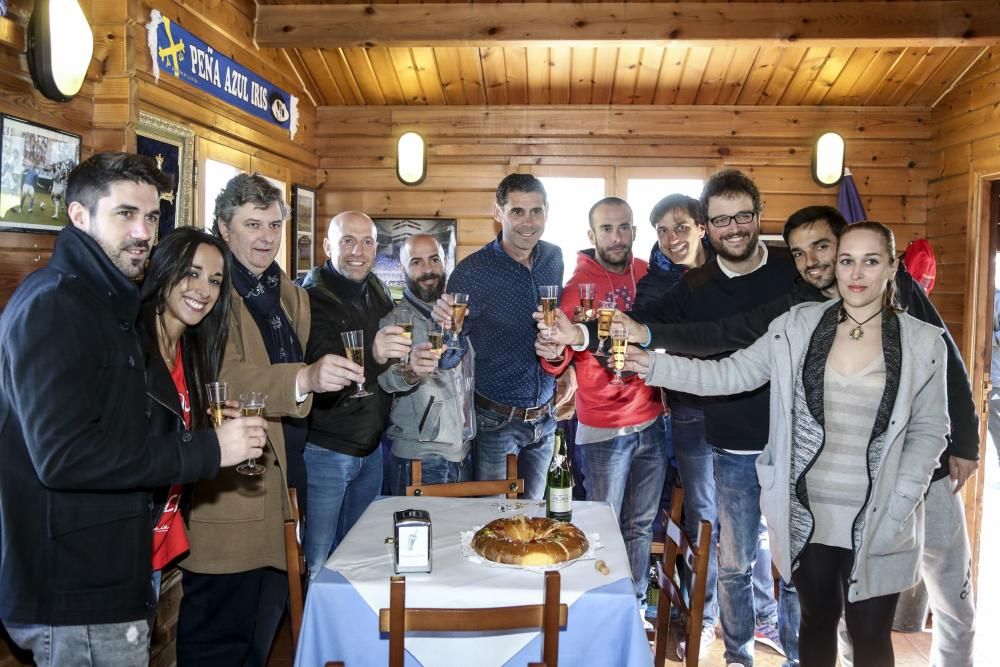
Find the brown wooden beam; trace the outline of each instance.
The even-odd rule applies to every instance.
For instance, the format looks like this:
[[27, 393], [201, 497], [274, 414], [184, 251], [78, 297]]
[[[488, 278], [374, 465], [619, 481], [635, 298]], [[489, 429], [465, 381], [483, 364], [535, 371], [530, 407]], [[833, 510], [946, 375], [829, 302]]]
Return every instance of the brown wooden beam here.
[[413, 47], [454, 46], [524, 46], [558, 44], [566, 46], [624, 45], [669, 46], [767, 45], [828, 46], [984, 46], [1000, 44], [1000, 3], [995, 0], [943, 0], [789, 3], [774, 1], [752, 2], [593, 2], [426, 4], [339, 4], [257, 5], [256, 42], [261, 47], [290, 48], [316, 47], [321, 48], [382, 46]]
[[26, 41], [24, 28], [14, 20], [4, 17], [0, 17], [0, 44], [18, 53], [23, 53], [26, 49]]

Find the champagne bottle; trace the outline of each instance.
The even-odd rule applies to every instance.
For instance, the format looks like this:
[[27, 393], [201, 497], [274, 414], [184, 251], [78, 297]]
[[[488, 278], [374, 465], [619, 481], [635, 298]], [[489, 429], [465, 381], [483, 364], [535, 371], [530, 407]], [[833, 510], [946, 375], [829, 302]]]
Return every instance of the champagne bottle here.
[[563, 429], [557, 429], [555, 433], [555, 450], [548, 474], [547, 481], [547, 492], [546, 517], [556, 520], [569, 522], [572, 518], [572, 496], [573, 478], [570, 461], [567, 454], [566, 439]]

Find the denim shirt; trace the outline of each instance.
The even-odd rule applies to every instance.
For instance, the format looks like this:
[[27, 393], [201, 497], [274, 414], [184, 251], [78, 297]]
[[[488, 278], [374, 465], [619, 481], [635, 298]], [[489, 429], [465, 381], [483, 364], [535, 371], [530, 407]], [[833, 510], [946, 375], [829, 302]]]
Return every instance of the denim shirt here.
[[563, 271], [562, 255], [559, 247], [540, 240], [532, 252], [530, 269], [510, 257], [503, 248], [500, 234], [496, 239], [460, 262], [449, 278], [448, 293], [460, 292], [469, 294], [468, 310], [462, 332], [468, 335], [476, 351], [475, 364], [475, 387], [477, 393], [498, 403], [519, 407], [531, 407], [549, 402], [555, 393], [555, 379], [543, 370], [534, 349], [534, 343], [538, 330], [532, 315], [539, 304], [538, 287], [544, 285], [562, 285]]

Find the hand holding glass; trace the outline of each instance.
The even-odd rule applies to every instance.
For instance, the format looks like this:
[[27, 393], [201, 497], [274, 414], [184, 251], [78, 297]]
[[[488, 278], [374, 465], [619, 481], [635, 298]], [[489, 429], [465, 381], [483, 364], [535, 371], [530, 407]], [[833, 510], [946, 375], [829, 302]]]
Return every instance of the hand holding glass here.
[[[413, 316], [413, 312], [405, 308], [399, 308], [396, 313], [396, 324], [404, 331], [400, 334], [412, 342]], [[402, 374], [408, 369], [409, 363], [409, 354], [407, 353], [402, 356], [399, 361], [393, 365], [393, 371], [398, 374]]]
[[[547, 329], [543, 333], [543, 338], [551, 341], [559, 304], [560, 285], [543, 285], [538, 287], [539, 299]], [[562, 354], [549, 360], [552, 361], [562, 361]]]
[[[266, 406], [267, 394], [260, 392], [248, 392], [240, 394], [240, 407], [242, 416], [264, 416], [264, 410]], [[257, 465], [255, 459], [250, 458], [247, 462], [239, 465], [236, 469], [238, 473], [248, 476], [258, 476], [264, 474], [265, 468]]]
[[594, 298], [596, 287], [595, 283], [581, 283], [578, 285], [581, 311], [581, 321], [586, 322], [591, 321], [595, 318], [594, 302]]
[[[431, 320], [429, 323], [427, 337], [431, 345], [431, 349], [437, 356], [439, 365], [445, 348], [444, 343], [445, 332], [444, 327], [441, 323]], [[431, 377], [440, 377], [440, 372], [436, 370], [431, 373]]]
[[[364, 369], [365, 358], [363, 342], [364, 342], [364, 334], [363, 330], [354, 330], [341, 333], [342, 340], [347, 358]], [[357, 390], [348, 397], [353, 398], [358, 398], [370, 396], [374, 394], [365, 390], [363, 382], [358, 382]]]

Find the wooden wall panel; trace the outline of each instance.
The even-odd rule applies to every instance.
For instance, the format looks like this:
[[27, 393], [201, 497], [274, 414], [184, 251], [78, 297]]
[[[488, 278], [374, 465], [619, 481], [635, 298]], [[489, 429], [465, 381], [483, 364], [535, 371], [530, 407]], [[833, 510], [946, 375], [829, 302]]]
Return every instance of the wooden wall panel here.
[[[350, 206], [378, 216], [457, 217], [460, 257], [492, 238], [491, 208], [495, 186], [506, 173], [544, 167], [547, 173], [577, 166], [632, 167], [695, 167], [711, 171], [730, 166], [747, 170], [762, 188], [764, 203], [764, 230], [778, 234], [786, 217], [799, 208], [816, 203], [836, 205], [836, 190], [816, 187], [809, 174], [811, 140], [821, 129], [836, 128], [848, 138], [848, 165], [852, 168], [869, 215], [893, 225], [902, 242], [926, 235], [927, 181], [931, 172], [929, 110], [758, 108], [738, 107], [640, 109], [610, 106], [586, 108], [573, 107], [367, 108], [320, 107], [317, 112], [316, 146], [319, 159], [320, 185], [318, 235], [324, 233], [329, 217]], [[402, 130], [419, 130], [428, 142], [428, 178], [418, 187], [405, 187], [395, 179], [395, 139]]]
[[[989, 318], [992, 308], [993, 285], [989, 282], [991, 254], [987, 204], [983, 192], [991, 180], [1000, 179], [1000, 68], [1000, 48], [993, 47], [972, 65], [961, 80], [934, 108], [931, 125], [933, 130], [927, 217], [927, 236], [935, 249], [938, 267], [937, 280], [932, 298], [962, 349], [972, 380], [973, 391], [978, 405], [984, 405], [985, 387], [989, 377], [992, 327]], [[982, 500], [983, 474], [965, 486], [966, 516], [974, 546], [974, 565], [978, 566], [978, 537], [982, 522]], [[981, 461], [988, 461], [987, 443], [985, 437], [981, 443]], [[985, 436], [985, 422], [980, 431]]]

